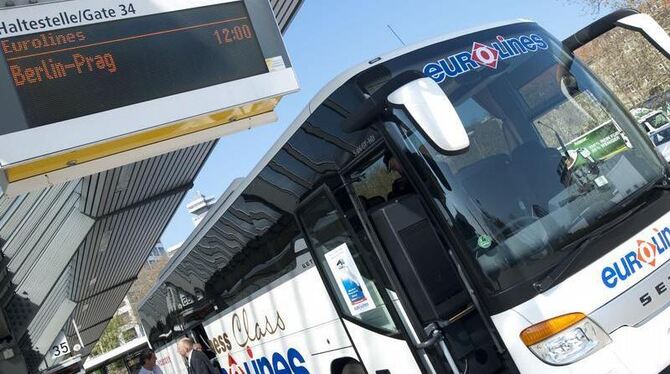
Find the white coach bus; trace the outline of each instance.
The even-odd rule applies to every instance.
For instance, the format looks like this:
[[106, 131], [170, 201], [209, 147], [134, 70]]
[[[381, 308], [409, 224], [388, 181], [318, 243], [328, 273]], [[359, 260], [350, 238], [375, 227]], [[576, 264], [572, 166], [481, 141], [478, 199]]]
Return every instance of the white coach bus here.
[[650, 17], [626, 9], [607, 16], [562, 42], [531, 21], [499, 24], [426, 42], [372, 60], [338, 77], [318, 94], [247, 179], [232, 186], [186, 242], [141, 308], [142, 320], [166, 373], [186, 372], [173, 346], [180, 336], [193, 337], [225, 373], [263, 374], [440, 373], [658, 373], [670, 365], [670, 281], [670, 197], [667, 165], [621, 103], [573, 54], [576, 48], [618, 25], [641, 32], [660, 51], [659, 58], [670, 58], [670, 38]]

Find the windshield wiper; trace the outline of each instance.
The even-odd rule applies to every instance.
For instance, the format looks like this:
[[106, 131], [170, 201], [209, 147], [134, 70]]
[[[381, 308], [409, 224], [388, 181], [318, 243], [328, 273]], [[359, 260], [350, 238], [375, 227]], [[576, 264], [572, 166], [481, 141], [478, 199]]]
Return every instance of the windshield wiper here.
[[574, 264], [576, 259], [580, 257], [582, 252], [596, 239], [615, 228], [646, 204], [643, 202], [631, 208], [621, 215], [606, 223], [598, 229], [587, 234], [585, 238], [575, 245], [574, 249], [568, 254], [544, 277], [540, 280], [533, 283], [533, 287], [540, 293], [544, 292], [552, 287]]

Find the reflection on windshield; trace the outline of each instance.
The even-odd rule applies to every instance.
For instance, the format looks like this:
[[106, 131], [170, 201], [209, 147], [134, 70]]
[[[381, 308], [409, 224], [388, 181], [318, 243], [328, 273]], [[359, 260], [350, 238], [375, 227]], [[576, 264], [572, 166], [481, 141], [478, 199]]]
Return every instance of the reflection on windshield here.
[[649, 118], [647, 121], [653, 128], [657, 129], [665, 125], [670, 123], [668, 119], [665, 115], [661, 113], [657, 113], [657, 114]]
[[670, 127], [667, 127], [661, 130], [650, 134], [650, 137], [653, 143], [658, 146], [667, 142], [670, 141]]
[[[470, 247], [470, 255], [474, 257], [493, 288], [500, 290], [540, 275], [566, 255], [565, 246], [602, 223], [603, 216], [613, 211], [636, 191], [658, 177], [662, 170], [660, 162], [635, 128], [635, 124], [581, 64], [572, 60], [557, 42], [552, 42], [547, 50], [500, 62], [496, 69], [482, 68], [445, 81], [441, 85], [456, 107], [470, 137], [470, 147], [467, 152], [457, 155], [446, 155], [436, 152], [418, 132], [407, 131], [408, 145], [415, 150], [415, 158], [438, 170], [448, 182], [449, 189], [445, 188], [445, 204]], [[543, 32], [532, 30], [548, 40]], [[473, 39], [482, 40], [482, 36], [475, 35]]]

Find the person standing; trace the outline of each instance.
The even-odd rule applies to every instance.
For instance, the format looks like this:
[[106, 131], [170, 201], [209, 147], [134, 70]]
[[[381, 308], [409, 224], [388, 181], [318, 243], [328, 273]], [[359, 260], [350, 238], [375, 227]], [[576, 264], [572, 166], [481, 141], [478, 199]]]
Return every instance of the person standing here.
[[140, 363], [142, 366], [138, 374], [164, 374], [158, 365], [156, 365], [157, 357], [155, 353], [150, 348], [141, 353], [140, 358]]
[[194, 341], [189, 338], [183, 338], [178, 341], [178, 351], [181, 356], [185, 358], [189, 374], [218, 374], [218, 372], [210, 362], [206, 354], [201, 351], [194, 350]]

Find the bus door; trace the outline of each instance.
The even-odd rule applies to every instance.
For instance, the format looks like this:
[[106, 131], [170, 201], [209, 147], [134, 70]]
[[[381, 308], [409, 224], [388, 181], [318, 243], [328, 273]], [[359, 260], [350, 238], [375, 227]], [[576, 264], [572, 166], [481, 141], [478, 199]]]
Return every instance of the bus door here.
[[406, 305], [400, 307], [402, 314], [409, 316], [416, 336], [409, 344], [417, 349], [419, 355], [427, 356], [430, 363], [423, 360], [427, 372], [496, 373], [501, 371], [502, 365], [497, 349], [481, 317], [477, 312], [472, 298], [449, 254], [449, 248], [440, 237], [427, 213], [422, 199], [400, 162], [389, 150], [384, 148], [378, 151], [368, 160], [353, 168], [344, 176], [352, 199], [363, 222], [370, 226], [369, 235], [372, 243], [376, 243], [376, 254], [384, 264], [389, 277], [397, 282], [397, 290]]
[[[331, 374], [375, 374], [422, 373], [412, 351], [406, 341], [400, 319], [392, 306], [393, 302], [387, 281], [367, 253], [367, 245], [358, 234], [356, 213], [348, 211], [352, 204], [344, 187], [340, 181], [333, 189], [324, 186], [313, 193], [298, 209], [297, 214], [312, 250], [315, 261], [338, 309], [344, 326], [350, 338], [358, 357], [342, 357], [331, 364]], [[341, 202], [349, 205], [342, 206]]]

